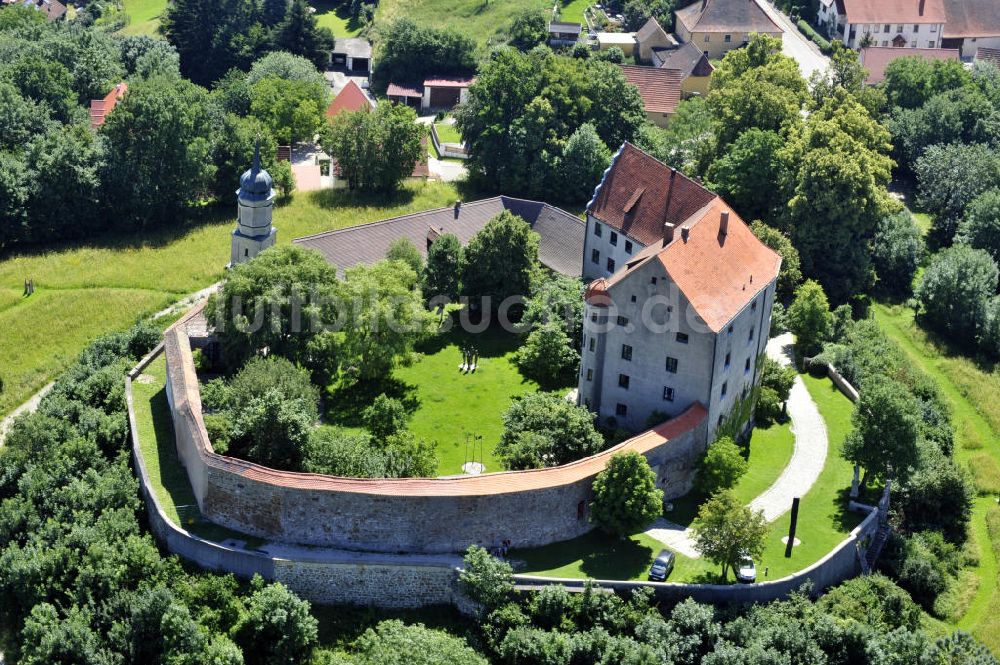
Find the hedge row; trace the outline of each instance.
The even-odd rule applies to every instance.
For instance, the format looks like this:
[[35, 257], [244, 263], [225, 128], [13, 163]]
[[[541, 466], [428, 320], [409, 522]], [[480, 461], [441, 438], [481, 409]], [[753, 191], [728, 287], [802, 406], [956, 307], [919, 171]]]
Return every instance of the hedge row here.
[[803, 19], [799, 19], [796, 23], [798, 29], [812, 41], [818, 45], [823, 54], [830, 54], [832, 49], [830, 41], [825, 38], [821, 35], [810, 25]]

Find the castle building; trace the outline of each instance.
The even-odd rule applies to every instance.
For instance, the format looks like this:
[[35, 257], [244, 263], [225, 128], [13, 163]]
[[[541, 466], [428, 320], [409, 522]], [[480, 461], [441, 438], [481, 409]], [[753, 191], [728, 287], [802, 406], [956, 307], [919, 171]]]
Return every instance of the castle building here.
[[237, 191], [238, 209], [238, 224], [232, 234], [230, 267], [248, 261], [261, 252], [275, 244], [277, 231], [272, 225], [273, 206], [276, 195], [274, 190], [272, 177], [261, 165], [259, 140], [258, 140], [251, 168], [241, 176], [240, 187]]
[[599, 421], [638, 431], [648, 428], [651, 418], [660, 421], [676, 416], [696, 402], [708, 410], [708, 441], [713, 440], [715, 430], [741, 406], [759, 380], [759, 366], [767, 341], [781, 257], [758, 240], [746, 224], [720, 197], [627, 142], [619, 151], [588, 204], [583, 273], [591, 281], [587, 288], [578, 402], [598, 414]]

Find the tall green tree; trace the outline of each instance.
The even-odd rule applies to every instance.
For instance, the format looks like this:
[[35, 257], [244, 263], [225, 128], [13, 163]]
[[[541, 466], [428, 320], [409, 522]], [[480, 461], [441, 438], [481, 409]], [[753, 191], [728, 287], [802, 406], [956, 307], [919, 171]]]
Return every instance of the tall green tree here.
[[646, 527], [663, 513], [663, 490], [656, 487], [656, 476], [645, 457], [634, 451], [612, 454], [605, 469], [598, 473], [593, 483], [594, 498], [590, 507], [592, 520], [603, 530], [616, 536], [626, 536]]
[[340, 113], [324, 130], [321, 136], [322, 145], [337, 161], [341, 177], [347, 180], [351, 188], [365, 191], [390, 192], [396, 190], [412, 173], [415, 166], [425, 153], [422, 145], [423, 127], [416, 123], [416, 115], [412, 108], [383, 101], [373, 112], [361, 111]]
[[507, 31], [508, 38], [510, 45], [522, 51], [527, 51], [547, 41], [549, 35], [547, 22], [544, 13], [527, 9], [515, 15]]
[[438, 297], [446, 298], [451, 302], [457, 302], [461, 289], [461, 277], [464, 265], [464, 252], [460, 242], [454, 234], [443, 234], [434, 239], [428, 251], [428, 255], [423, 277], [423, 293], [428, 300]]
[[880, 220], [871, 244], [872, 264], [877, 276], [879, 289], [898, 298], [908, 297], [912, 292], [914, 278], [924, 253], [924, 244], [921, 232], [910, 212], [905, 210]]
[[377, 25], [375, 33], [375, 50], [373, 77], [376, 85], [383, 89], [390, 83], [422, 83], [425, 78], [431, 75], [442, 76], [471, 76], [476, 70], [475, 41], [455, 29], [440, 29], [421, 26], [409, 18], [400, 18], [394, 21]]
[[843, 454], [845, 459], [862, 467], [865, 472], [862, 485], [870, 475], [881, 478], [906, 479], [918, 462], [918, 419], [919, 406], [916, 400], [904, 386], [892, 380], [883, 379], [864, 384], [852, 418], [854, 429], [845, 440]]
[[299, 141], [311, 141], [321, 126], [324, 118], [326, 88], [313, 83], [296, 80], [286, 80], [271, 76], [261, 80], [251, 88], [250, 113], [262, 122], [279, 143], [284, 145]]
[[1000, 187], [1000, 159], [989, 146], [978, 144], [956, 144], [931, 146], [917, 161], [915, 169], [919, 186], [918, 203], [933, 216], [932, 240], [942, 247], [950, 244], [969, 204], [980, 195], [993, 188]]
[[964, 243], [976, 248], [988, 251], [996, 262], [1000, 264], [1000, 189], [996, 188], [983, 193], [971, 201], [965, 212], [964, 218], [959, 225], [956, 237], [956, 242]]
[[789, 303], [802, 280], [801, 263], [798, 251], [787, 236], [777, 229], [769, 226], [756, 219], [751, 225], [751, 229], [756, 237], [764, 244], [776, 252], [781, 256], [782, 261], [776, 289], [778, 299], [784, 303]]
[[819, 351], [823, 343], [829, 339], [833, 322], [827, 298], [821, 285], [812, 280], [807, 280], [796, 292], [795, 298], [786, 313], [786, 321], [789, 329], [796, 336], [796, 345], [803, 354], [809, 355]]
[[334, 36], [329, 28], [322, 28], [318, 26], [316, 17], [305, 0], [292, 0], [282, 21], [275, 27], [271, 37], [272, 48], [304, 57], [318, 67], [323, 67], [328, 63], [334, 46]]
[[712, 188], [716, 191], [745, 219], [756, 219], [779, 220], [784, 203], [782, 190], [775, 184], [783, 181], [785, 166], [780, 155], [785, 142], [777, 132], [762, 130], [754, 127], [743, 132], [709, 168], [706, 178]]
[[539, 237], [523, 219], [508, 211], [504, 211], [492, 219], [470, 240], [465, 249], [465, 261], [462, 279], [463, 289], [467, 295], [490, 299], [489, 307], [495, 310], [509, 297], [524, 297], [529, 294], [533, 275], [538, 267]]
[[604, 440], [594, 427], [594, 415], [584, 408], [567, 401], [561, 394], [540, 392], [527, 394], [515, 400], [503, 415], [504, 430], [496, 449], [497, 454], [509, 469], [540, 468], [546, 466], [558, 466], [596, 453], [602, 448]]
[[919, 304], [919, 312], [923, 319], [931, 328], [961, 344], [971, 345], [978, 338], [986, 321], [986, 315], [988, 300], [997, 292], [998, 280], [998, 267], [988, 252], [960, 244], [942, 251], [934, 256], [917, 287], [915, 296]]
[[721, 577], [724, 582], [727, 578], [730, 568], [735, 568], [741, 556], [747, 555], [753, 558], [759, 558], [763, 551], [768, 530], [767, 524], [761, 511], [756, 512], [741, 504], [731, 491], [725, 490], [714, 495], [701, 506], [692, 527], [695, 548], [710, 561], [721, 567]]
[[698, 467], [697, 484], [700, 490], [706, 495], [711, 495], [721, 490], [731, 489], [742, 476], [746, 474], [749, 467], [739, 448], [731, 438], [723, 437], [710, 445]]
[[918, 108], [936, 94], [961, 87], [971, 82], [971, 75], [958, 60], [931, 60], [916, 56], [895, 59], [886, 66], [883, 87], [890, 103], [894, 106], [905, 108]]
[[585, 201], [589, 199], [611, 161], [611, 152], [601, 140], [593, 126], [586, 122], [572, 134], [566, 143], [560, 164], [561, 195], [568, 201]]
[[168, 4], [161, 21], [161, 30], [178, 52], [182, 73], [196, 83], [207, 85], [217, 80], [233, 67], [246, 70], [267, 43], [268, 33], [259, 20], [259, 8], [255, 0], [177, 0]]

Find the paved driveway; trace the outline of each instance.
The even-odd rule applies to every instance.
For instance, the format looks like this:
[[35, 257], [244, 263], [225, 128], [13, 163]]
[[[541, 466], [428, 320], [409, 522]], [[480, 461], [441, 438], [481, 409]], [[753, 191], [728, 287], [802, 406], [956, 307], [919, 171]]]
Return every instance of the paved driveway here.
[[817, 70], [823, 71], [829, 66], [829, 58], [823, 55], [815, 44], [799, 31], [796, 25], [784, 14], [778, 10], [767, 0], [756, 0], [763, 10], [780, 26], [784, 29], [783, 40], [783, 53], [795, 59], [803, 76], [807, 79]]

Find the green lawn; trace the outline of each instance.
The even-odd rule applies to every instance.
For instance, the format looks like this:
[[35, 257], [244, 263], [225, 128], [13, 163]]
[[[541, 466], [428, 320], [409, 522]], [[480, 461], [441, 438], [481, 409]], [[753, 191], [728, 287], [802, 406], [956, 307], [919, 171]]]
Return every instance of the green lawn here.
[[559, 20], [565, 22], [578, 23], [586, 27], [586, 22], [584, 16], [585, 9], [593, 4], [593, 0], [564, 0], [560, 9]]
[[328, 27], [336, 37], [354, 37], [360, 32], [362, 26], [357, 20], [350, 16], [345, 6], [347, 2], [331, 0], [309, 0], [309, 5], [316, 9], [317, 23], [319, 27]]
[[[493, 452], [502, 432], [502, 416], [515, 396], [539, 390], [538, 384], [523, 378], [513, 362], [512, 355], [521, 338], [493, 328], [479, 335], [470, 335], [457, 329], [430, 340], [417, 348], [419, 355], [416, 363], [396, 369], [392, 382], [361, 393], [354, 390], [334, 392], [330, 397], [325, 418], [328, 422], [347, 427], [360, 426], [359, 414], [378, 392], [384, 392], [402, 400], [411, 414], [409, 426], [414, 435], [436, 443], [439, 460], [438, 475], [461, 474], [463, 463], [474, 459], [485, 463], [487, 472], [503, 471]], [[474, 373], [460, 373], [463, 346], [476, 346], [480, 354], [479, 366]], [[559, 392], [567, 392], [571, 386], [558, 387]]]
[[434, 124], [439, 141], [443, 143], [462, 143], [462, 136], [454, 124], [442, 122], [439, 122]]
[[[1000, 392], [1000, 369], [985, 367], [938, 344], [915, 324], [913, 311], [905, 307], [876, 304], [874, 310], [876, 319], [885, 333], [898, 344], [914, 364], [922, 369], [935, 380], [943, 397], [952, 409], [952, 420], [956, 433], [955, 457], [965, 465], [987, 454], [995, 462], [1000, 462], [1000, 409], [997, 397]], [[996, 510], [996, 498], [983, 496], [975, 502], [970, 530], [979, 559], [977, 566], [969, 568], [978, 578], [978, 587], [964, 615], [952, 626], [967, 630], [985, 643], [996, 653], [1000, 653], [1000, 571], [997, 566], [1000, 555], [1000, 515], [992, 518], [996, 525], [991, 534], [988, 524], [991, 512]]]
[[249, 549], [256, 547], [266, 542], [214, 524], [202, 518], [186, 473], [177, 455], [171, 418], [165, 390], [165, 358], [162, 353], [133, 384], [134, 408], [141, 450], [149, 478], [158, 501], [170, 521], [203, 538], [217, 542], [231, 538], [244, 541]]
[[378, 19], [385, 20], [407, 17], [423, 25], [434, 27], [451, 27], [472, 38], [480, 45], [485, 45], [500, 31], [505, 30], [515, 16], [523, 10], [546, 11], [551, 9], [553, 3], [549, 0], [380, 0], [376, 15]]
[[132, 35], [157, 35], [160, 21], [160, 16], [165, 10], [167, 6], [167, 0], [124, 0], [124, 9], [129, 17], [129, 24], [123, 29], [121, 33]]
[[739, 481], [734, 489], [737, 498], [744, 503], [748, 503], [772, 485], [779, 477], [791, 458], [794, 448], [794, 436], [791, 431], [790, 422], [754, 430], [749, 444], [748, 471]]
[[[229, 256], [230, 238], [235, 218], [235, 204], [207, 211], [199, 222], [179, 223], [175, 228], [153, 232], [138, 231], [65, 247], [53, 247], [0, 258], [0, 361], [0, 374], [6, 384], [0, 395], [0, 417], [22, 403], [66, 367], [95, 336], [132, 325], [136, 320], [220, 279]], [[455, 188], [445, 183], [410, 184], [395, 197], [362, 198], [347, 192], [322, 191], [296, 195], [291, 203], [279, 207], [273, 216], [280, 244], [304, 235], [446, 205], [458, 198]], [[22, 299], [23, 282], [33, 277], [37, 289], [34, 296]]]

